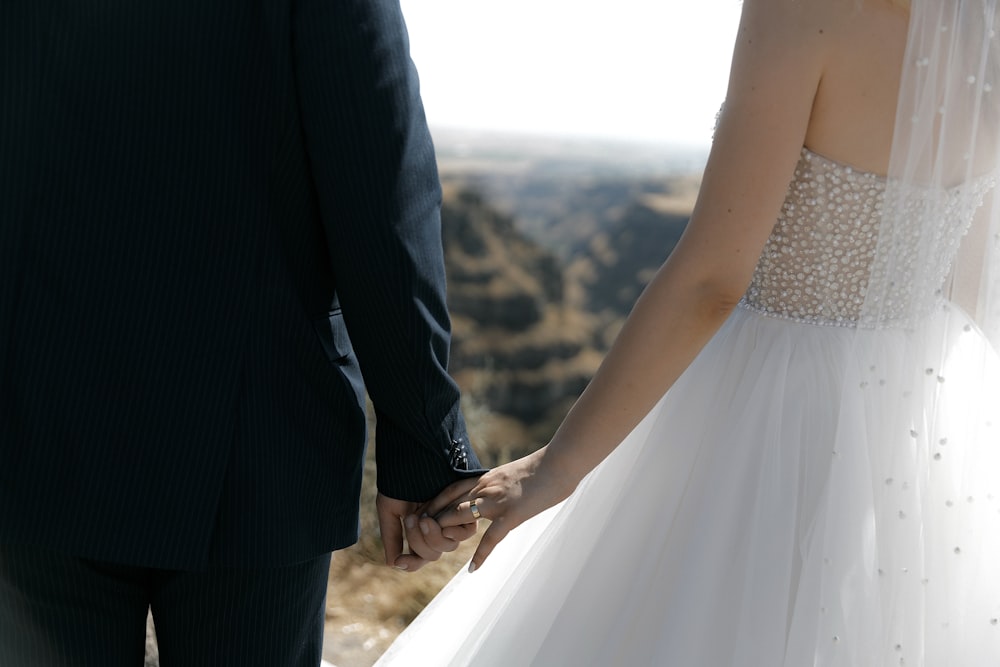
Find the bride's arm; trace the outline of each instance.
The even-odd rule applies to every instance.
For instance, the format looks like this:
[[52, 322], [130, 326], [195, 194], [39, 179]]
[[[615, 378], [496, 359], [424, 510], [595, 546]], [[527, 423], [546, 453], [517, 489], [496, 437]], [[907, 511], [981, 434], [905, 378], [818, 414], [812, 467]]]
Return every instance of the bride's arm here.
[[443, 527], [471, 520], [468, 500], [476, 499], [480, 513], [493, 521], [472, 561], [477, 567], [510, 529], [569, 495], [582, 478], [609, 454], [666, 392], [726, 319], [745, 291], [763, 246], [776, 219], [805, 137], [814, 95], [822, 73], [825, 48], [821, 13], [810, 8], [830, 0], [746, 0], [736, 45], [728, 93], [695, 207], [683, 238], [639, 298], [605, 360], [548, 445], [528, 456], [493, 470], [474, 482], [455, 484], [428, 509], [460, 506], [437, 517]]

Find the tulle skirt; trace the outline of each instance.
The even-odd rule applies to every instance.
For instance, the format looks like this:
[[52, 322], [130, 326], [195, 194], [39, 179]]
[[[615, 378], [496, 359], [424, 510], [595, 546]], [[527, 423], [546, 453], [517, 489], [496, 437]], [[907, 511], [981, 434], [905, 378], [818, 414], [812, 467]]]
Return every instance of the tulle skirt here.
[[647, 417], [565, 502], [514, 530], [477, 573], [459, 574], [401, 636], [378, 664], [503, 666], [552, 665], [789, 666], [821, 665], [1000, 666], [1000, 421], [1000, 361], [980, 332], [958, 308], [946, 304], [918, 331], [868, 331], [806, 324], [760, 315], [741, 306]]

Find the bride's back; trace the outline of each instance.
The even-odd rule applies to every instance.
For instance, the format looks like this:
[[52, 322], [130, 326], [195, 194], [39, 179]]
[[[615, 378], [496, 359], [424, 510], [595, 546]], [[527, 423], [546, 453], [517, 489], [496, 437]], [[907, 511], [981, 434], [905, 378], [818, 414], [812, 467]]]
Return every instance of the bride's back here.
[[885, 174], [888, 168], [901, 70], [907, 37], [908, 12], [889, 0], [833, 0], [821, 25], [826, 25], [816, 37], [825, 42], [827, 56], [812, 108], [805, 141], [807, 147], [820, 154], [874, 173]]

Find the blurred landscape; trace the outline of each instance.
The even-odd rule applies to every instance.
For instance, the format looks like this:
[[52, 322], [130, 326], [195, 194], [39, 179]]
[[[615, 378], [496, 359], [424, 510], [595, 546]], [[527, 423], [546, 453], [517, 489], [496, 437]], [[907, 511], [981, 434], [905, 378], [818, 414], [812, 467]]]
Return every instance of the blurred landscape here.
[[[436, 130], [435, 137], [444, 192], [442, 220], [454, 336], [450, 369], [464, 391], [465, 410], [475, 447], [485, 465], [495, 465], [533, 450], [546, 442], [573, 401], [591, 377], [639, 293], [672, 249], [687, 222], [696, 194], [706, 154], [654, 146]], [[337, 667], [368, 667], [472, 553], [472, 539], [462, 549], [412, 575], [384, 567], [374, 511], [373, 464], [369, 461], [362, 505], [363, 540], [353, 548], [335, 553], [328, 587], [325, 657]]]

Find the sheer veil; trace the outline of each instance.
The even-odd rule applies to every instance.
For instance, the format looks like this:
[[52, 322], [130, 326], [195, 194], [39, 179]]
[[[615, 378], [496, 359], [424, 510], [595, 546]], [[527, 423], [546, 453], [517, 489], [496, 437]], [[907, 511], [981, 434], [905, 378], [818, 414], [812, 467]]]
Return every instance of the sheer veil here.
[[[855, 415], [841, 415], [831, 483], [855, 489], [836, 515], [837, 528], [825, 527], [830, 540], [851, 530], [864, 530], [870, 548], [861, 553], [840, 553], [844, 570], [824, 574], [822, 586], [851, 606], [835, 620], [817, 623], [826, 632], [860, 632], [856, 665], [906, 655], [906, 664], [991, 665], [1000, 653], [996, 565], [986, 554], [998, 554], [1000, 529], [1000, 401], [998, 350], [1000, 346], [1000, 197], [996, 193], [1000, 164], [1000, 47], [997, 0], [912, 0], [908, 38], [900, 85], [894, 136], [880, 223], [854, 337], [854, 367], [845, 370], [842, 406], [861, 393], [866, 412], [860, 426]], [[854, 479], [870, 479], [870, 488], [849, 483]], [[823, 547], [836, 554], [835, 543]]]
[[997, 222], [1000, 211], [1000, 200], [992, 196], [1000, 155], [1000, 43], [997, 38], [998, 17], [996, 0], [913, 0], [906, 54], [902, 74], [890, 168], [877, 251], [871, 268], [870, 281], [860, 320], [869, 326], [916, 325], [943, 297], [964, 307], [995, 343], [1000, 342], [1000, 295], [998, 291]]

